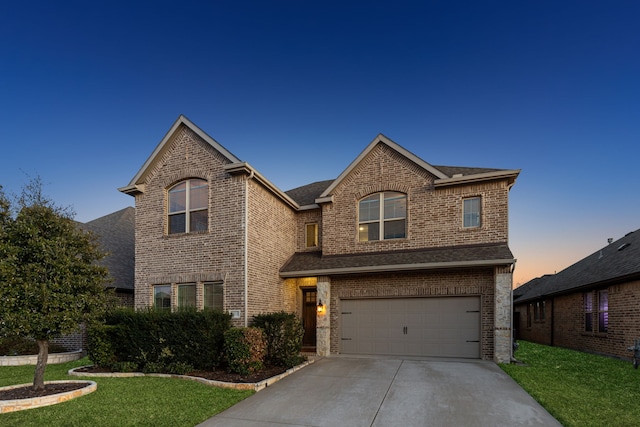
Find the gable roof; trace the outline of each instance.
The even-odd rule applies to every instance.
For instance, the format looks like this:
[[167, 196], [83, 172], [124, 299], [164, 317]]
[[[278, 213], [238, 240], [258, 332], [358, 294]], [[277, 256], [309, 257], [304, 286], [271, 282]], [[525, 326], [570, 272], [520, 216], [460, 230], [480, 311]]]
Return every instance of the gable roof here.
[[544, 276], [531, 281], [514, 290], [514, 300], [519, 303], [535, 299], [619, 283], [631, 280], [640, 279], [640, 229], [627, 234], [622, 238], [606, 246], [556, 274]]
[[201, 129], [183, 115], [180, 115], [169, 130], [165, 135], [149, 157], [127, 186], [118, 189], [120, 191], [127, 194], [134, 195], [145, 190], [142, 187], [145, 178], [149, 171], [153, 169], [153, 165], [159, 160], [168, 148], [169, 142], [178, 129], [182, 126], [186, 126], [225, 157], [230, 163], [237, 164], [242, 162], [214, 139], [207, 134]]
[[419, 166], [441, 179], [447, 178], [446, 175], [426, 162], [382, 134], [378, 134], [374, 139], [338, 177], [319, 197], [321, 199], [329, 196], [345, 177], [347, 177], [358, 164], [379, 144], [384, 144], [396, 151]]
[[300, 277], [322, 275], [333, 275], [425, 270], [472, 267], [491, 267], [501, 265], [511, 265], [516, 261], [506, 243], [447, 247], [357, 254], [337, 255], [322, 255], [322, 251], [301, 252], [295, 253], [280, 270], [280, 277]]
[[134, 290], [135, 251], [135, 208], [128, 207], [118, 211], [80, 225], [83, 229], [91, 231], [97, 236], [101, 249], [107, 252], [107, 256], [100, 263], [107, 267], [113, 281], [107, 286], [122, 290]]
[[437, 187], [494, 179], [509, 178], [514, 182], [521, 170], [515, 170], [446, 166], [434, 166], [423, 160], [382, 134], [378, 134], [374, 139], [360, 154], [340, 175], [337, 179], [322, 192], [316, 202], [319, 203], [330, 201], [330, 197], [333, 191], [357, 166], [378, 144], [384, 144], [436, 177], [434, 184]]

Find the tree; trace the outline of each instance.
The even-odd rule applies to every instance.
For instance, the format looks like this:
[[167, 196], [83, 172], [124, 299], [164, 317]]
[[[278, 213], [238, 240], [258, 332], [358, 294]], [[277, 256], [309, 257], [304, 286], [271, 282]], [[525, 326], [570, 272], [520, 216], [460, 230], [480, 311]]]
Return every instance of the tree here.
[[105, 255], [99, 248], [95, 236], [81, 229], [73, 219], [73, 213], [68, 209], [57, 207], [53, 202], [42, 195], [42, 183], [38, 178], [31, 181], [16, 198], [15, 209], [0, 187], [0, 335], [12, 335], [32, 338], [36, 340], [39, 350], [33, 385], [34, 390], [44, 389], [44, 373], [47, 365], [49, 340], [76, 331], [81, 323], [101, 314], [106, 308], [108, 300], [104, 287], [108, 273], [106, 268], [96, 263]]

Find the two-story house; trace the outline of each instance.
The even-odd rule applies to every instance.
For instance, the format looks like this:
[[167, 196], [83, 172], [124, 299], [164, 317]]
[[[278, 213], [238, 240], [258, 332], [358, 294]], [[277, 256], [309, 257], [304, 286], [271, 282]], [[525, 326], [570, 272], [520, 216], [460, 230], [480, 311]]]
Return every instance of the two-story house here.
[[433, 166], [379, 134], [335, 180], [318, 182], [285, 192], [181, 115], [128, 185], [119, 190], [135, 197], [136, 219], [135, 306], [171, 310], [182, 307], [215, 308], [231, 312], [237, 325], [248, 325], [255, 314], [284, 310], [298, 313], [305, 327], [304, 346], [315, 347], [318, 355], [344, 354], [414, 355], [476, 358], [506, 362], [511, 358], [511, 293], [514, 258], [508, 246], [508, 194], [520, 170]]

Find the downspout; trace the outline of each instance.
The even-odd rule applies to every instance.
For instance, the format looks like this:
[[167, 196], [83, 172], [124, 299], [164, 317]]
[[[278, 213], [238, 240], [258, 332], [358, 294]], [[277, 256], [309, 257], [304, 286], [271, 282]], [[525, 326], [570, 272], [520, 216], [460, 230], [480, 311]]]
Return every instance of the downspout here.
[[514, 261], [510, 269], [511, 277], [510, 301], [510, 313], [511, 329], [511, 340], [510, 351], [511, 355], [510, 358], [511, 362], [517, 362], [517, 359], [515, 359], [514, 350], [515, 337], [514, 324], [514, 320], [513, 316], [514, 312], [513, 293], [513, 276], [515, 269], [517, 260]]
[[249, 206], [249, 180], [253, 179], [254, 175], [253, 168], [250, 173], [245, 182], [245, 196], [244, 219], [245, 227], [244, 234], [244, 326], [247, 327], [248, 325], [248, 253], [249, 223], [248, 225], [249, 216], [248, 212]]

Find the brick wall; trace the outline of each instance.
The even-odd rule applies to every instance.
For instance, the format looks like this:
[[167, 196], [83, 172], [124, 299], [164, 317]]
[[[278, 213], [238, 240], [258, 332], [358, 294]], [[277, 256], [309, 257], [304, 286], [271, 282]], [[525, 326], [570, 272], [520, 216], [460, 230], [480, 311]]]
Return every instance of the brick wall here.
[[330, 304], [331, 328], [331, 353], [338, 353], [340, 349], [340, 300], [346, 298], [351, 299], [355, 298], [406, 297], [416, 296], [420, 297], [439, 296], [471, 296], [476, 295], [481, 297], [481, 358], [485, 360], [492, 360], [494, 356], [494, 274], [493, 269], [470, 269], [457, 271], [441, 271], [429, 273], [385, 274], [350, 276], [336, 276], [331, 278], [331, 300]]
[[249, 319], [256, 314], [283, 310], [290, 308], [295, 299], [291, 301], [295, 296], [285, 290], [284, 280], [279, 277], [279, 269], [289, 259], [296, 249], [296, 232], [297, 226], [296, 215], [292, 208], [285, 204], [254, 180], [249, 180], [249, 234], [248, 255]]
[[[435, 247], [497, 242], [506, 242], [508, 238], [508, 184], [506, 180], [464, 185], [435, 189], [433, 176], [382, 143], [375, 147], [333, 191], [334, 201], [323, 205], [323, 254], [355, 253]], [[357, 210], [358, 200], [366, 196], [381, 191], [397, 191], [407, 194], [407, 238], [383, 241], [359, 242], [357, 236]], [[473, 196], [482, 196], [482, 227], [462, 229], [462, 199]]]
[[[136, 196], [136, 253], [135, 276], [135, 307], [147, 307], [153, 304], [153, 285], [210, 280], [224, 280], [224, 309], [242, 309], [244, 298], [244, 206], [245, 176], [234, 177], [226, 173], [222, 168], [229, 161], [185, 126], [175, 132], [155, 166], [145, 177], [145, 192]], [[209, 182], [209, 232], [167, 235], [167, 190], [174, 184], [187, 178], [202, 178]]]
[[[545, 322], [537, 322], [532, 318], [532, 328], [526, 328], [526, 304], [520, 304], [513, 309], [520, 314], [520, 339], [548, 345], [552, 345], [627, 359], [631, 357], [631, 353], [626, 350], [636, 339], [640, 339], [640, 281], [634, 281], [598, 289], [608, 289], [609, 315], [608, 331], [604, 333], [598, 332], [598, 326], [597, 315], [593, 320], [593, 331], [585, 332], [585, 314], [583, 306], [584, 302], [583, 292], [577, 292], [572, 294], [555, 297], [552, 301], [552, 309], [547, 305], [547, 313]], [[550, 318], [551, 310], [553, 314], [553, 323]], [[551, 328], [553, 324], [553, 337], [551, 337]]]
[[[549, 299], [518, 305], [514, 308], [514, 313], [518, 313], [519, 325], [513, 325], [517, 329], [518, 339], [534, 342], [546, 345], [551, 345], [552, 306], [553, 300]], [[544, 300], [545, 313], [544, 318], [535, 319], [535, 306], [537, 302], [541, 304]], [[529, 327], [528, 316], [531, 318]]]

